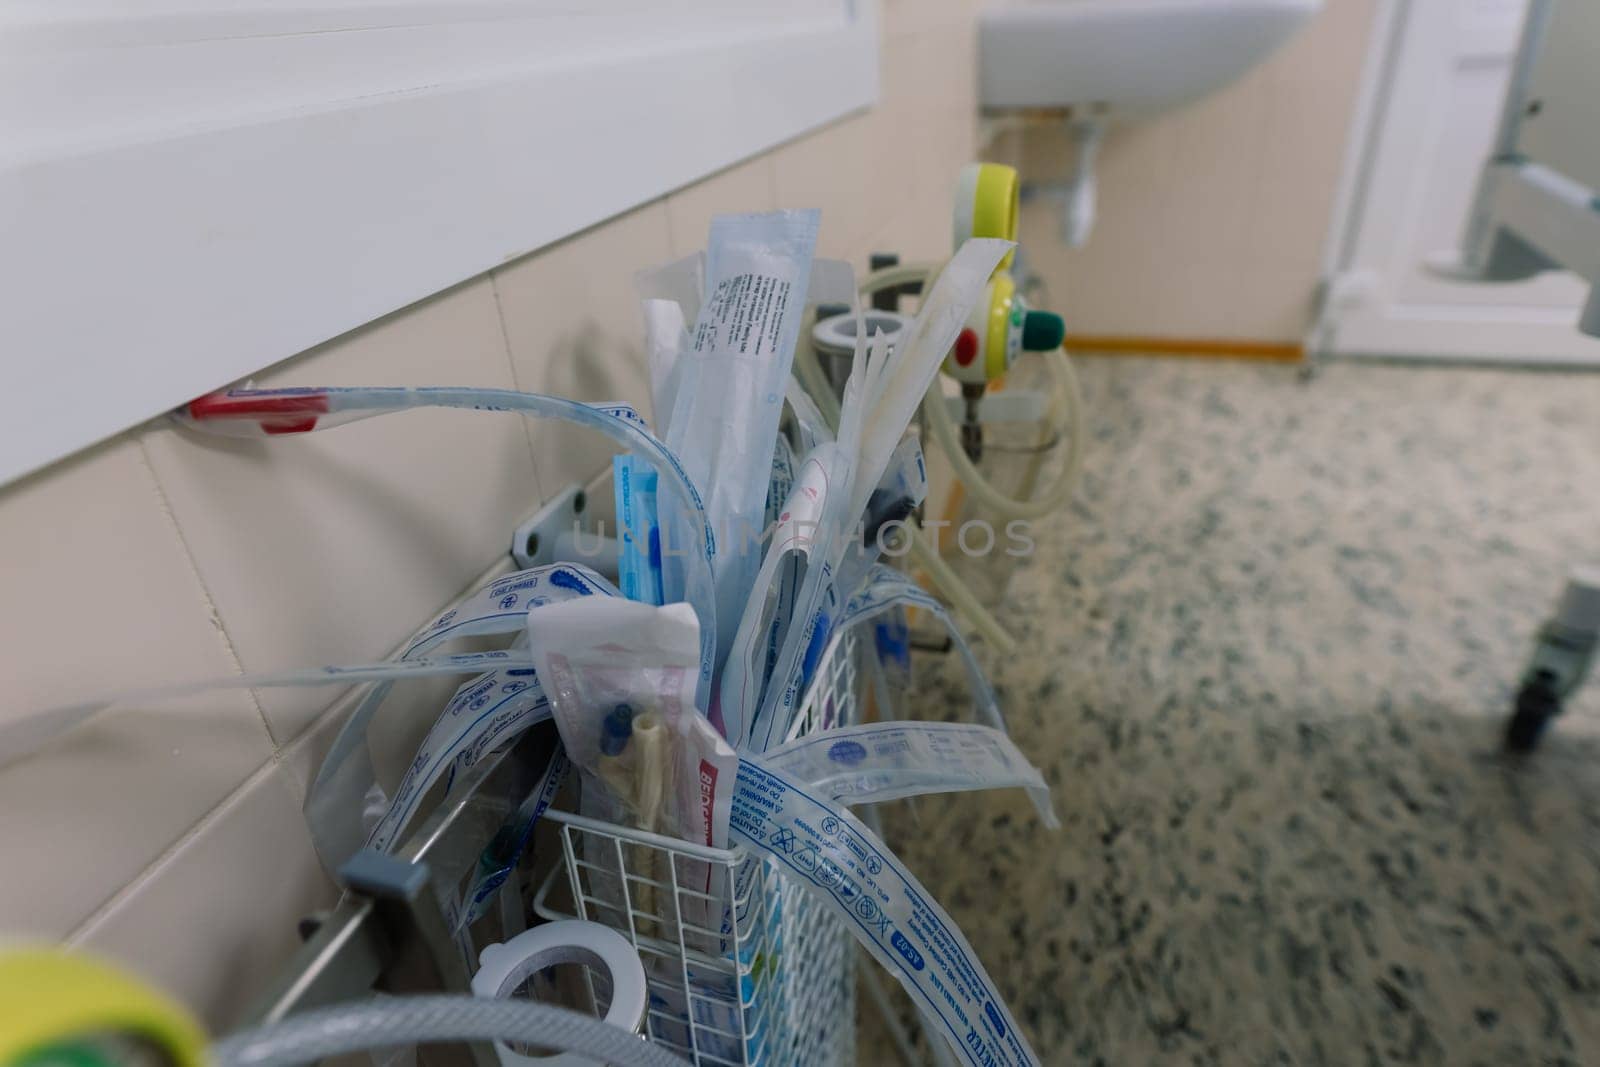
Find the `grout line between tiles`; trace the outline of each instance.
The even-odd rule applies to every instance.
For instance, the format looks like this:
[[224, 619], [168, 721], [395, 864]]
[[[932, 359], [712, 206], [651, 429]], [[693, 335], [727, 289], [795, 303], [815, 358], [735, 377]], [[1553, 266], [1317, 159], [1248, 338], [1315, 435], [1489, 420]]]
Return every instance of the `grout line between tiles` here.
[[[513, 388], [520, 391], [528, 391], [521, 382], [511, 347], [509, 333], [502, 305], [502, 298], [498, 284], [497, 271], [490, 271], [487, 275], [503, 352], [506, 358]], [[546, 498], [540, 481], [538, 453], [534, 443], [533, 430], [534, 420], [525, 416], [518, 416], [527, 443], [533, 471], [535, 498], [542, 501]]]
[[[785, 210], [785, 205], [780, 201], [779, 190], [777, 156], [784, 145], [777, 145], [764, 150], [758, 158], [764, 162], [769, 196], [769, 202], [774, 210]], [[826, 126], [810, 132], [816, 133], [835, 124], [831, 122]]]
[[[63, 938], [64, 943], [77, 944], [87, 937], [128, 899], [150, 883], [190, 843], [205, 833], [242, 799], [245, 794], [280, 768], [291, 784], [303, 790], [309, 787], [309, 782], [299, 782], [289, 760], [311, 741], [317, 729], [331, 717], [344, 713], [361, 688], [357, 685], [325, 709], [292, 739], [279, 748], [258, 768], [160, 853], [138, 873], [98, 906]], [[441, 606], [441, 610], [510, 568], [511, 562], [508, 555], [496, 560]], [[291, 792], [291, 800], [297, 799], [298, 792]], [[391, 655], [396, 654], [403, 644], [396, 646]], [[419, 630], [426, 625], [426, 619], [419, 623]]]
[[[359, 684], [348, 689], [321, 711], [274, 755], [274, 760], [283, 765], [286, 771], [302, 791], [309, 790], [310, 782], [300, 780], [293, 770], [291, 760], [329, 719], [349, 713], [367, 687]], [[384, 658], [393, 660], [433, 619], [477, 589], [510, 570], [513, 564], [510, 555], [503, 555], [473, 578], [469, 582], [423, 618], [415, 631], [393, 647]]]
[[[667, 245], [668, 255], [674, 259], [679, 257], [679, 244], [673, 219], [674, 213], [671, 209], [671, 203], [676, 196], [697, 183], [689, 185], [659, 198], [663, 215], [667, 237]], [[707, 180], [704, 175], [699, 181]]]
[[135, 876], [119, 888], [62, 939], [66, 945], [77, 945], [88, 937], [127, 900], [134, 896], [154, 879], [190, 843], [206, 832], [242, 801], [246, 793], [271, 776], [278, 768], [278, 757], [274, 755], [199, 819]]
[[[161, 480], [149, 456], [146, 444], [141, 435], [136, 441], [139, 457], [155, 489], [161, 511], [170, 524], [181, 547], [185, 559], [200, 591], [202, 600], [219, 637], [226, 655], [234, 670], [241, 675], [245, 673], [241, 660], [218, 610], [191, 547], [177, 518]], [[246, 695], [262, 724], [270, 743], [276, 751], [280, 744], [254, 690], [245, 690]]]

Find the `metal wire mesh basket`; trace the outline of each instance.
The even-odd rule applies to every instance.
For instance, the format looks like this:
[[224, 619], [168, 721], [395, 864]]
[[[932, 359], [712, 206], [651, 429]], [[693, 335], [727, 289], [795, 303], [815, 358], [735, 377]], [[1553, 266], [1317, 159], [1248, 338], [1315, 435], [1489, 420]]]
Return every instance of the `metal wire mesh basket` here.
[[[742, 849], [713, 849], [552, 809], [546, 816], [559, 825], [563, 860], [536, 896], [535, 908], [544, 919], [579, 918], [604, 924], [629, 938], [644, 964], [649, 987], [646, 1036], [698, 1065], [851, 1065], [855, 1058], [855, 956], [851, 934], [820, 902], [774, 864]], [[854, 722], [857, 714], [856, 649], [846, 634], [821, 661], [790, 738]], [[551, 905], [551, 890], [564, 872], [572, 895], [572, 914]], [[609, 992], [591, 971], [586, 978], [596, 1006], [608, 1004]]]

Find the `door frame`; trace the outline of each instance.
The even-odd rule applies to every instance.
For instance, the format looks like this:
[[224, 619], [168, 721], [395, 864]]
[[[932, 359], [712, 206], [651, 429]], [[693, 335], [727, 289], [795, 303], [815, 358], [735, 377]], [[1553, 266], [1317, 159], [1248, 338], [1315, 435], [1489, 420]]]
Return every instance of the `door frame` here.
[[[1515, 305], [1495, 304], [1439, 306], [1437, 318], [1391, 318], [1384, 323], [1391, 344], [1339, 347], [1339, 320], [1356, 304], [1366, 299], [1383, 277], [1357, 264], [1361, 233], [1373, 195], [1372, 186], [1391, 109], [1408, 29], [1424, 0], [1377, 0], [1323, 255], [1312, 321], [1303, 341], [1306, 356], [1313, 364], [1332, 359], [1400, 361], [1529, 367], [1600, 367], [1600, 346], [1576, 331], [1577, 310], [1521, 307], [1513, 317], [1502, 313]], [[1514, 354], [1529, 347], [1529, 329], [1541, 332], [1538, 355]]]

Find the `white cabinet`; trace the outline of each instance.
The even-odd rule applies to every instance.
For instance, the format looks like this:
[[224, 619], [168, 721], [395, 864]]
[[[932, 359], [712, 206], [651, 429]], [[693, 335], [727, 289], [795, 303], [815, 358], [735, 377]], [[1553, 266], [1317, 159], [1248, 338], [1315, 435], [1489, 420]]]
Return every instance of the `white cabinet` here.
[[10, 413], [0, 424], [0, 483], [208, 391], [873, 102], [877, 91], [877, 14], [873, 0], [422, 0], [0, 0], [0, 389]]

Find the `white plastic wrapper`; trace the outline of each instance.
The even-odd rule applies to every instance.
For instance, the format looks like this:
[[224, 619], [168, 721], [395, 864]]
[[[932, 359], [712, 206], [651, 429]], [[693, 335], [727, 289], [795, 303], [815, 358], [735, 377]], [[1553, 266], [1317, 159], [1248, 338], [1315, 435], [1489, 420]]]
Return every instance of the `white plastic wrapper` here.
[[[504, 885], [512, 879], [519, 861], [530, 845], [535, 825], [550, 805], [566, 778], [569, 765], [558, 736], [552, 729], [549, 745], [533, 755], [533, 760], [543, 768], [535, 785], [478, 859], [457, 893], [446, 899], [446, 922], [463, 947], [463, 959], [470, 967], [477, 960], [466, 929], [486, 913]], [[510, 908], [520, 919], [523, 903], [519, 898]]]
[[833, 430], [815, 402], [797, 379], [791, 379], [786, 392], [786, 399], [795, 415], [797, 450], [803, 455], [813, 450], [819, 443], [834, 441]]
[[925, 296], [914, 320], [899, 338], [891, 359], [870, 366], [863, 387], [862, 403], [864, 407], [853, 515], [863, 512], [868, 493], [877, 486], [893, 452], [936, 376], [971, 311], [1002, 258], [1014, 247], [1013, 242], [986, 238], [968, 239], [940, 273]]
[[550, 718], [549, 705], [531, 667], [496, 669], [460, 685], [421, 744], [387, 808], [369, 833], [365, 846], [386, 852], [393, 847], [437, 780], [447, 778], [445, 796], [449, 796], [449, 784], [486, 756], [534, 725]]
[[880, 526], [885, 522], [904, 519], [925, 499], [928, 488], [928, 478], [919, 436], [913, 432], [907, 432], [893, 453], [878, 486], [869, 497], [865, 519], [866, 533], [874, 538]]
[[[819, 446], [806, 460], [819, 459], [825, 478], [814, 536], [807, 545], [807, 568], [796, 597], [792, 619], [754, 713], [744, 710], [741, 730], [734, 731], [723, 709], [727, 737], [741, 737], [740, 750], [766, 751], [786, 737], [805, 684], [805, 665], [818, 659], [840, 591], [831, 587], [871, 496], [895, 457], [911, 418], [988, 279], [1012, 242], [988, 239], [968, 240], [940, 273], [903, 338], [892, 351], [881, 334], [868, 341], [858, 329], [856, 353], [843, 400], [836, 446]], [[753, 688], [746, 680], [735, 691], [725, 675], [719, 690], [720, 707]], [[765, 608], [759, 596], [748, 600], [737, 633], [746, 634], [749, 614]], [[737, 669], [740, 661], [730, 655], [727, 670]]]
[[718, 692], [718, 706], [729, 735], [742, 749], [756, 727], [751, 718], [763, 700], [764, 688], [777, 682], [770, 669], [788, 638], [789, 630], [803, 625], [795, 618], [798, 590], [804, 587], [810, 571], [821, 564], [820, 541], [825, 537], [830, 498], [836, 511], [839, 503], [834, 488], [842, 461], [837, 444], [824, 443], [806, 457], [796, 474], [761, 567], [755, 579], [725, 664]]
[[1050, 804], [1048, 783], [1004, 732], [978, 724], [925, 722], [889, 723], [879, 722], [839, 728], [792, 741], [767, 753], [763, 764], [809, 786], [822, 795], [847, 805], [880, 802], [924, 794], [1006, 788], [1026, 789], [1044, 825], [1055, 830], [1060, 824]]
[[664, 434], [677, 396], [682, 357], [688, 346], [683, 309], [675, 301], [654, 299], [643, 301], [646, 352], [651, 381], [651, 392], [655, 424], [658, 433]]

